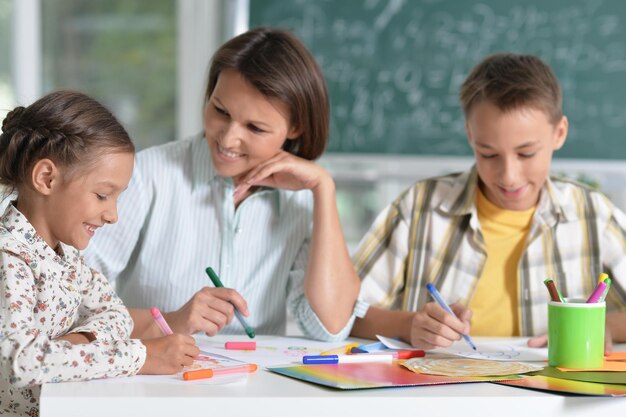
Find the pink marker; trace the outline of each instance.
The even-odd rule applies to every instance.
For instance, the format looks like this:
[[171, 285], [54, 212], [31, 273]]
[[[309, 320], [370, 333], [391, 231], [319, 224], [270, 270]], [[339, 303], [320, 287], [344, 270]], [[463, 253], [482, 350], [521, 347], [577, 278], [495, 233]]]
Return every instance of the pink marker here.
[[600, 282], [587, 300], [586, 303], [596, 303], [599, 301], [603, 294], [607, 286], [605, 282], [603, 281], [604, 282]]
[[163, 317], [161, 313], [156, 307], [151, 307], [150, 311], [156, 323], [161, 330], [164, 335], [172, 335], [173, 333], [171, 329]]
[[252, 341], [247, 341], [249, 342], [226, 342], [225, 345], [225, 349], [232, 350], [256, 350], [256, 342]]

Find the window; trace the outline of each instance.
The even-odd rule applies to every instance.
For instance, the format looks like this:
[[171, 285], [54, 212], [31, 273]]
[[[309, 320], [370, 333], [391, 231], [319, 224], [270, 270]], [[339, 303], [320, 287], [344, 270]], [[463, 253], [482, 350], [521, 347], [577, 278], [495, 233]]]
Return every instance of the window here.
[[[9, 110], [14, 107], [14, 98], [11, 75], [11, 59], [0, 59], [0, 120], [3, 120]], [[12, 4], [11, 0], [0, 0], [0, 57], [9, 57], [13, 54], [11, 52], [12, 32]]]
[[41, 0], [42, 61], [42, 94], [61, 88], [77, 89], [90, 95], [102, 102], [117, 116], [129, 132], [138, 149], [174, 140], [176, 132], [176, 70], [177, 64], [176, 1], [170, 0], [132, 1], [122, 0]]

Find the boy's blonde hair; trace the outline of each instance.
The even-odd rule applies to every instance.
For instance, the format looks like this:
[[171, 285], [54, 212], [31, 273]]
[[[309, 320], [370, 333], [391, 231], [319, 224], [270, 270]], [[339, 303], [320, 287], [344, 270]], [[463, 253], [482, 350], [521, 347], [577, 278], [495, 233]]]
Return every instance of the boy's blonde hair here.
[[460, 99], [466, 119], [470, 115], [473, 108], [478, 104], [484, 102], [490, 102], [504, 112], [525, 107], [530, 107], [544, 111], [548, 116], [550, 121], [555, 124], [561, 120], [563, 115], [562, 106], [562, 92], [556, 77], [548, 65], [536, 56], [510, 53], [498, 53], [489, 56], [477, 65], [473, 69], [462, 85], [460, 92]]

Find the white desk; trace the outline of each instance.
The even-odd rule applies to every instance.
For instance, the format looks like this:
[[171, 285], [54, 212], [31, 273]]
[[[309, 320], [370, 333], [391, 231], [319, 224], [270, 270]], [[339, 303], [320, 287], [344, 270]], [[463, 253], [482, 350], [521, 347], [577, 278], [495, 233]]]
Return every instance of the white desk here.
[[98, 384], [74, 383], [47, 384], [43, 386], [41, 400], [41, 417], [69, 417], [180, 416], [191, 417], [207, 415], [215, 416], [294, 417], [323, 416], [327, 417], [368, 416], [385, 417], [391, 413], [427, 416], [483, 417], [494, 415], [529, 417], [545, 416], [598, 416], [607, 413], [622, 415], [626, 409], [626, 398], [565, 396], [488, 383], [477, 383], [414, 387], [370, 389], [349, 391], [332, 389], [279, 375], [260, 369], [244, 382], [222, 385], [167, 385], [115, 383]]

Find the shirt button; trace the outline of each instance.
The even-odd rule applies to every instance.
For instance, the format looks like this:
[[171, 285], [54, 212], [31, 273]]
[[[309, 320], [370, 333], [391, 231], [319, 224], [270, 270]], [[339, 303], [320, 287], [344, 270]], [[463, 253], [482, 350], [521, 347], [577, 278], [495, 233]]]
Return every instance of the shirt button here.
[[242, 228], [241, 227], [237, 227], [235, 230], [235, 233], [238, 234], [242, 232]]

